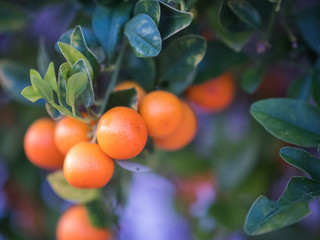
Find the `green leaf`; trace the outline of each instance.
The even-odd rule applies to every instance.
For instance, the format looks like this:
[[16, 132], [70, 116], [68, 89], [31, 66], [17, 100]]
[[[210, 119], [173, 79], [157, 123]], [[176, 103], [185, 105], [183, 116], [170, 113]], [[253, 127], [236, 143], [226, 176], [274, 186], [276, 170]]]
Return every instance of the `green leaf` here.
[[310, 210], [308, 206], [311, 201], [320, 194], [320, 185], [315, 183], [311, 180], [303, 177], [293, 177], [290, 181], [286, 190], [282, 197], [277, 201], [271, 201], [261, 195], [253, 204], [248, 214], [245, 222], [244, 231], [249, 235], [256, 235], [272, 231], [289, 225], [295, 223], [310, 214]]
[[319, 29], [320, 25], [320, 4], [315, 4], [310, 7], [306, 8], [299, 12], [296, 16], [296, 21], [299, 29], [303, 37], [313, 50], [320, 54], [320, 49], [319, 45], [320, 41], [320, 33]]
[[133, 18], [125, 25], [125, 29], [124, 33], [128, 39], [130, 44], [133, 49], [135, 56], [140, 57], [152, 57], [157, 56], [160, 52], [162, 43], [161, 39], [160, 34], [157, 27], [152, 18], [145, 14], [139, 14]]
[[49, 83], [43, 80], [42, 79], [39, 73], [35, 70], [31, 69], [30, 72], [30, 78], [31, 84], [35, 92], [36, 92], [42, 96], [47, 102], [52, 102], [53, 100], [53, 96], [52, 89]]
[[209, 16], [209, 21], [217, 36], [222, 41], [229, 47], [235, 51], [240, 52], [241, 50], [248, 41], [252, 35], [252, 31], [232, 32], [223, 27], [220, 21], [219, 15], [222, 5], [220, 7], [216, 6], [212, 6], [212, 7], [208, 9], [208, 11], [207, 15]]
[[51, 105], [51, 104], [47, 103], [45, 105], [47, 112], [51, 118], [55, 120], [56, 121], [61, 120], [59, 119], [63, 118], [63, 114], [62, 116], [61, 113], [55, 108]]
[[97, 4], [107, 7], [111, 7], [116, 5], [120, 3], [118, 2], [122, 2], [118, 0], [96, 0]]
[[309, 100], [311, 93], [312, 77], [309, 73], [309, 75], [300, 77], [296, 80], [293, 83], [290, 87], [288, 93], [288, 97], [297, 99], [307, 101]]
[[87, 74], [83, 72], [80, 72], [73, 75], [67, 80], [66, 93], [66, 100], [67, 104], [73, 108], [75, 105], [75, 101], [78, 96], [86, 89], [88, 83], [88, 79]]
[[194, 83], [200, 83], [220, 75], [234, 67], [244, 63], [248, 60], [248, 56], [243, 53], [237, 53], [232, 50], [219, 41], [215, 41], [213, 42], [208, 42], [206, 51], [205, 55], [203, 59], [199, 64], [198, 68], [198, 72]]
[[60, 42], [59, 41], [58, 45], [62, 53], [71, 66], [72, 66], [78, 61], [81, 59], [82, 59], [85, 61], [87, 69], [88, 69], [88, 73], [91, 79], [93, 78], [93, 69], [91, 65], [85, 56], [75, 48], [67, 44]]
[[255, 92], [261, 83], [263, 79], [265, 71], [265, 66], [261, 65], [262, 66], [254, 66], [250, 68], [244, 73], [242, 77], [241, 84], [242, 88], [247, 92], [251, 94]]
[[90, 220], [91, 225], [97, 228], [106, 228], [107, 226], [109, 216], [110, 217], [108, 213], [104, 202], [99, 199], [99, 200], [92, 201], [88, 203], [85, 204], [86, 209]]
[[37, 66], [40, 73], [43, 77], [45, 75], [47, 68], [50, 62], [49, 57], [45, 44], [45, 40], [42, 38], [41, 37], [40, 41], [38, 53], [37, 60]]
[[320, 109], [308, 103], [302, 101], [291, 99], [268, 99], [266, 100], [262, 100], [257, 102], [252, 105], [250, 111], [252, 116], [269, 132], [276, 137], [284, 141], [304, 147], [312, 147], [316, 148], [320, 142]]
[[189, 26], [192, 21], [193, 16], [192, 13], [177, 10], [169, 5], [162, 2], [160, 2], [161, 11], [161, 15], [159, 25], [159, 29], [161, 36], [162, 40], [164, 40]]
[[235, 15], [236, 15], [243, 21], [249, 25], [256, 29], [260, 27], [261, 23], [261, 19], [259, 13], [251, 3], [247, 1], [243, 0], [230, 0], [232, 1], [228, 1], [228, 5]]
[[72, 69], [69, 63], [68, 62], [64, 62], [66, 63], [61, 64], [59, 68], [58, 85], [59, 92], [61, 97], [65, 96], [66, 92], [66, 82], [72, 74]]
[[139, 0], [141, 1], [137, 2], [134, 8], [134, 15], [137, 15], [143, 13], [148, 15], [152, 18], [156, 25], [158, 25], [160, 18], [160, 5], [158, 1], [154, 0]]
[[31, 103], [25, 98], [21, 95], [21, 91], [30, 84], [29, 75], [29, 68], [19, 63], [11, 61], [6, 60], [2, 60], [1, 62], [0, 60], [0, 85], [7, 94], [13, 99], [20, 102], [20, 103], [29, 104]]
[[312, 96], [317, 105], [320, 107], [320, 70], [316, 70], [313, 75], [312, 80], [312, 87], [311, 92], [312, 90]]
[[294, 166], [309, 174], [315, 181], [320, 182], [320, 160], [314, 157], [308, 152], [302, 149], [295, 148], [291, 147], [285, 147], [280, 149], [280, 155], [285, 161]]
[[61, 171], [57, 171], [53, 173], [51, 173], [47, 175], [47, 179], [52, 188], [56, 193], [58, 195], [62, 198], [66, 200], [81, 203], [87, 203], [94, 200], [98, 198], [100, 194], [100, 190], [98, 189], [81, 189], [73, 187], [66, 182], [62, 169]]
[[153, 90], [155, 84], [156, 70], [155, 60], [152, 58], [138, 58], [131, 54], [128, 60], [127, 65], [129, 69], [129, 73], [134, 80], [147, 91], [149, 91]]
[[1, 0], [0, 3], [1, 8], [0, 9], [0, 32], [13, 31], [17, 31], [23, 29], [27, 23], [29, 19], [28, 13], [22, 9], [24, 8], [19, 7], [17, 4], [11, 3], [8, 1]]
[[131, 88], [129, 89], [116, 91], [111, 93], [110, 96], [106, 110], [110, 109], [117, 106], [122, 106], [129, 107], [135, 109], [137, 109], [137, 93], [135, 88]]
[[[193, 79], [196, 68], [199, 63], [202, 59], [205, 53], [206, 49], [206, 44], [205, 40], [201, 37], [196, 35], [188, 35], [171, 41], [168, 46], [164, 49], [160, 55], [159, 64], [159, 78], [161, 84], [165, 83], [169, 83], [169, 89], [176, 94], [179, 94], [185, 90], [191, 83]], [[193, 76], [190, 79], [189, 76]]]
[[45, 73], [44, 81], [48, 82], [53, 90], [57, 93], [58, 91], [58, 87], [57, 80], [55, 72], [54, 64], [55, 63], [51, 62], [48, 67], [46, 74]]
[[84, 35], [80, 26], [77, 26], [72, 33], [70, 43], [71, 47], [72, 46], [82, 53], [88, 60], [90, 63], [92, 67], [94, 72], [94, 76], [97, 76], [98, 72], [99, 74], [100, 67], [97, 61], [97, 59], [96, 57], [91, 51], [88, 47], [85, 40]]
[[104, 50], [107, 54], [108, 58], [111, 59], [113, 55], [115, 49], [118, 43], [121, 38], [124, 24], [129, 20], [131, 10], [132, 6], [131, 4], [122, 4], [114, 7], [107, 8], [100, 6], [97, 7], [93, 15], [92, 22], [93, 29], [100, 43]]
[[134, 172], [150, 172], [151, 170], [152, 169], [148, 167], [139, 163], [129, 160], [115, 160], [116, 163], [121, 167], [129, 171]]
[[26, 87], [22, 90], [21, 95], [25, 97], [27, 99], [32, 102], [34, 102], [43, 97], [42, 96], [42, 95], [35, 91], [32, 86], [27, 86], [29, 87]]

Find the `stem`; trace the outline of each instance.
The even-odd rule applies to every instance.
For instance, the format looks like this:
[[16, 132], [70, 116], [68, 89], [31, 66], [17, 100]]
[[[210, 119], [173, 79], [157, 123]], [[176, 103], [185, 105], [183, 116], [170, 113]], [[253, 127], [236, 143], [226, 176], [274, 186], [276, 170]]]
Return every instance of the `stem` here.
[[106, 92], [105, 95], [103, 102], [100, 109], [99, 115], [102, 115], [105, 110], [106, 106], [107, 106], [110, 95], [114, 88], [119, 74], [120, 67], [124, 54], [127, 44], [127, 42], [126, 41], [123, 45], [121, 50], [116, 61], [114, 71], [112, 75], [112, 77]]

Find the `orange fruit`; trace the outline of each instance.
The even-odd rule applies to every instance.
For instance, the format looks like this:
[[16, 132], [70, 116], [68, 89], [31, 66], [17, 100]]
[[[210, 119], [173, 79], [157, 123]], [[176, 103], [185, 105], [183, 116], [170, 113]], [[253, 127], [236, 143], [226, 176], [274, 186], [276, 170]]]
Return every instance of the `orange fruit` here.
[[147, 141], [148, 134], [147, 133], [147, 129], [144, 121], [138, 113], [132, 109], [127, 107], [114, 107], [105, 113], [100, 119], [97, 128], [97, 140], [99, 145], [104, 152], [109, 156], [115, 159], [129, 159], [134, 157], [138, 155], [143, 149]]
[[124, 90], [132, 88], [135, 88], [137, 93], [137, 99], [138, 105], [140, 104], [143, 98], [146, 94], [146, 92], [139, 84], [134, 81], [126, 80], [128, 81], [124, 81], [116, 85], [116, 88], [115, 86], [114, 91]]
[[97, 144], [88, 142], [81, 142], [72, 147], [69, 151], [65, 158], [63, 169], [65, 178], [70, 185], [79, 188], [98, 188], [102, 187], [109, 182], [113, 174], [114, 170], [114, 161], [110, 157], [105, 154]]
[[25, 135], [24, 140], [24, 150], [28, 159], [35, 165], [42, 168], [49, 170], [62, 168], [64, 159], [64, 155], [60, 153], [60, 152], [55, 144], [54, 139], [55, 122], [49, 118], [42, 118], [35, 121], [28, 129]]
[[146, 124], [148, 130], [148, 134], [152, 137], [157, 138], [163, 138], [168, 136], [174, 132], [178, 128], [182, 121], [183, 117], [183, 108], [182, 104], [178, 98], [173, 94], [165, 91], [157, 90], [159, 91], [154, 91], [146, 95], [143, 99], [139, 107], [139, 111]]
[[90, 135], [89, 137], [90, 130], [89, 126], [85, 123], [71, 117], [65, 117], [59, 121], [56, 126], [55, 131], [54, 138], [56, 145], [61, 153], [65, 155], [74, 145], [80, 142], [85, 142], [90, 140]]
[[183, 104], [184, 113], [182, 122], [178, 128], [170, 135], [164, 138], [158, 139], [154, 139], [154, 142], [155, 146], [163, 150], [167, 150], [171, 151], [180, 149], [184, 147], [192, 141], [196, 133], [197, 129], [197, 122], [196, 117], [189, 105], [183, 102], [182, 104]]
[[207, 81], [200, 84], [194, 85], [188, 88], [186, 92], [186, 97], [197, 105], [208, 111], [212, 112], [216, 112], [221, 111], [229, 107], [233, 100], [235, 96], [235, 83], [233, 77], [230, 73], [226, 73], [216, 78]]
[[105, 228], [97, 228], [91, 225], [89, 217], [87, 211], [85, 207], [80, 205], [76, 205], [66, 210], [60, 218], [57, 225], [56, 230], [56, 234], [57, 240], [111, 240], [112, 238], [111, 232]]

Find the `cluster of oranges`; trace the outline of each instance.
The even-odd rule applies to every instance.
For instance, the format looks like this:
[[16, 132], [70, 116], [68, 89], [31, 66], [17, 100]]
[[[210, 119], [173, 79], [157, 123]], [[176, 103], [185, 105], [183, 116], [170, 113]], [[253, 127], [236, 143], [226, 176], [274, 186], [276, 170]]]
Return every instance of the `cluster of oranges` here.
[[[77, 120], [71, 117], [65, 117], [56, 123], [48, 118], [43, 118], [36, 121], [27, 130], [24, 140], [24, 147], [27, 158], [34, 164], [42, 168], [50, 170], [63, 168], [64, 176], [70, 185], [79, 188], [100, 188], [107, 184], [112, 177], [114, 170], [114, 159], [121, 160], [134, 158], [142, 152], [146, 144], [149, 135], [157, 148], [169, 151], [181, 149], [192, 141], [197, 131], [197, 122], [195, 114], [189, 105], [170, 92], [158, 90], [147, 93], [143, 88], [133, 81], [125, 81], [116, 86], [115, 91], [135, 88], [137, 92], [138, 111], [127, 107], [118, 106], [107, 111], [96, 121], [86, 122]], [[186, 92], [187, 99], [197, 105], [209, 111], [219, 111], [229, 106], [234, 96], [234, 83], [231, 75], [227, 73], [217, 78], [198, 85], [191, 86]], [[57, 229], [68, 232], [72, 228], [65, 230], [62, 223], [73, 216], [85, 215], [85, 210], [79, 206], [69, 209], [61, 219]], [[107, 233], [99, 232], [103, 237]], [[59, 240], [68, 238], [58, 237]], [[82, 222], [78, 224], [86, 225]]]

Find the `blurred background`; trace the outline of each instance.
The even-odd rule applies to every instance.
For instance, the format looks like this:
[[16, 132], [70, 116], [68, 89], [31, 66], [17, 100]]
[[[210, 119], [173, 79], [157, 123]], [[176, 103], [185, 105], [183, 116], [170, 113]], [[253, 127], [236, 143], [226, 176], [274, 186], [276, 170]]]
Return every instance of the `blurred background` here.
[[[250, 104], [259, 99], [287, 96], [289, 87], [300, 77], [304, 76], [306, 70], [317, 58], [315, 51], [295, 21], [295, 14], [304, 9], [309, 9], [319, 5], [319, 1], [282, 1], [283, 10], [275, 19], [275, 23], [266, 40], [264, 33], [260, 31], [253, 31], [238, 54], [232, 47], [236, 43], [219, 40], [219, 33], [213, 15], [219, 1], [210, 1], [200, 0], [192, 10], [195, 16], [194, 23], [186, 31], [203, 35], [208, 41], [208, 50], [205, 58], [199, 67], [199, 78], [212, 78], [227, 70], [233, 72], [236, 80], [236, 96], [231, 106], [222, 112], [207, 113], [195, 106], [199, 127], [195, 140], [187, 147], [176, 152], [164, 152], [156, 149], [148, 161], [148, 165], [155, 170], [151, 173], [133, 174], [120, 169], [122, 175], [127, 175], [131, 178], [123, 188], [127, 191], [127, 201], [119, 211], [119, 240], [164, 240], [171, 239], [184, 240], [199, 239], [238, 240], [319, 239], [320, 210], [318, 200], [312, 203], [310, 216], [299, 223], [275, 232], [253, 237], [246, 236], [242, 230], [246, 215], [251, 205], [258, 196], [264, 195], [273, 200], [279, 199], [289, 179], [295, 175], [303, 175], [303, 173], [285, 163], [279, 156], [279, 149], [287, 145], [268, 134], [249, 114]], [[26, 240], [55, 239], [55, 228], [59, 217], [72, 203], [64, 201], [55, 194], [46, 180], [47, 172], [34, 166], [27, 160], [23, 150], [23, 138], [26, 130], [33, 121], [47, 115], [43, 101], [32, 104], [24, 100], [20, 95], [21, 90], [29, 84], [29, 68], [38, 68], [45, 48], [48, 56], [57, 64], [62, 63], [62, 57], [55, 51], [54, 44], [63, 33], [79, 24], [84, 27], [91, 28], [91, 17], [96, 3], [90, 1], [72, 0], [64, 1], [52, 0], [34, 1], [20, 0], [10, 1], [0, 0], [0, 240]], [[242, 81], [243, 76], [249, 68], [257, 68], [262, 66], [263, 70], [258, 73], [259, 81], [252, 94], [248, 92]], [[262, 0], [255, 4], [260, 11], [262, 22], [267, 30], [273, 7], [272, 1]], [[320, 13], [313, 20], [320, 21]]]

